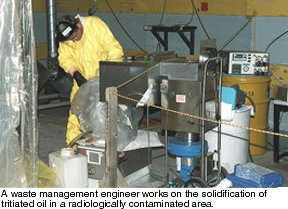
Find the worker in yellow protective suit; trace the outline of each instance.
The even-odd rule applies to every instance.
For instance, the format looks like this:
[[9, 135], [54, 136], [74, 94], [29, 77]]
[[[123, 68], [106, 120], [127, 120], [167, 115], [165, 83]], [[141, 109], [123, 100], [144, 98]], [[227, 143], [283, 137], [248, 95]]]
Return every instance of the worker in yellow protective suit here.
[[[123, 56], [123, 49], [106, 24], [99, 18], [94, 16], [84, 17], [79, 16], [65, 15], [59, 19], [57, 26], [57, 38], [59, 41], [59, 47], [58, 51], [59, 55], [58, 60], [61, 67], [74, 78], [73, 85], [70, 97], [70, 102], [72, 102], [74, 96], [79, 87], [88, 80], [94, 77], [99, 77], [99, 61], [120, 60]], [[67, 127], [66, 140], [67, 144], [80, 134], [81, 134], [79, 121], [75, 114], [72, 114], [70, 109]]]

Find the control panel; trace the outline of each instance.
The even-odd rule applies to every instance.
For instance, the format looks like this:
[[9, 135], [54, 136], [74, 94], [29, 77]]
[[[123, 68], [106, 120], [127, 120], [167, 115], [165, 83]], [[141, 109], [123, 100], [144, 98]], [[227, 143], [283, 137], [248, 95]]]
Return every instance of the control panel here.
[[220, 51], [219, 54], [220, 57], [223, 58], [223, 72], [227, 73], [228, 74], [245, 74], [260, 75], [264, 75], [268, 74], [269, 66], [269, 53], [265, 52], [245, 51]]

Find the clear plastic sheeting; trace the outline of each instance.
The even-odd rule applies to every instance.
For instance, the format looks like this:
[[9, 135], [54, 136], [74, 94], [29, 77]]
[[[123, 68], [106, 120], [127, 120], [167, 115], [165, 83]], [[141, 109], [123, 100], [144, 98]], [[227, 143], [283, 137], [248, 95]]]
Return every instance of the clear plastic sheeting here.
[[[72, 113], [76, 114], [80, 123], [80, 129], [83, 131], [92, 131], [93, 138], [96, 144], [98, 140], [100, 146], [105, 139], [105, 133], [106, 105], [104, 102], [100, 102], [100, 95], [99, 91], [100, 89], [99, 78], [93, 78], [88, 82], [82, 85], [76, 93], [72, 102], [71, 109]], [[143, 109], [138, 109], [134, 107], [123, 105], [118, 105], [118, 109], [117, 142], [117, 149], [122, 152], [125, 147], [136, 138], [138, 129], [138, 125], [143, 115]]]
[[0, 112], [0, 163], [1, 167], [0, 172], [0, 188], [17, 187], [37, 187], [38, 163], [38, 133], [37, 110], [37, 88], [38, 82], [35, 58], [35, 40], [33, 20], [32, 5], [31, 0], [1, 0], [0, 9], [1, 13], [0, 22]]
[[[124, 151], [134, 150], [143, 148], [152, 147], [165, 147], [165, 145], [160, 141], [158, 133], [155, 131], [151, 131], [147, 132], [146, 130], [138, 130], [138, 133], [136, 139], [129, 144], [124, 148]], [[148, 143], [148, 133], [150, 138], [150, 143]]]

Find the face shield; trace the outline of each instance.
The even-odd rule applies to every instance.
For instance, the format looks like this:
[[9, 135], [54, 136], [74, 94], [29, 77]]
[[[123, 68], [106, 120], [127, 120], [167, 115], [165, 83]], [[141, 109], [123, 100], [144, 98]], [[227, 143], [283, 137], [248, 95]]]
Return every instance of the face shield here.
[[64, 41], [65, 41], [69, 38], [70, 38], [72, 34], [76, 31], [77, 31], [78, 27], [77, 28], [77, 23], [73, 24], [70, 23], [65, 21], [60, 21], [57, 26], [57, 34], [56, 39], [61, 42]]

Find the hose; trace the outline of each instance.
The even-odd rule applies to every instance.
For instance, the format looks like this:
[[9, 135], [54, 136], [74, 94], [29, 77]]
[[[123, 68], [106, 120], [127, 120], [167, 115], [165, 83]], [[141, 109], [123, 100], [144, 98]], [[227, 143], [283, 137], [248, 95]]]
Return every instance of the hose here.
[[265, 52], [267, 52], [268, 48], [277, 40], [288, 32], [288, 30], [287, 30], [281, 34], [277, 37], [266, 47]]
[[270, 69], [269, 67], [269, 70], [272, 74], [275, 79], [284, 85], [288, 85], [282, 81], [277, 77], [276, 76]]
[[143, 52], [147, 54], [149, 53], [146, 51], [139, 45], [137, 43], [130, 35], [121, 23], [120, 21], [114, 12], [108, 1], [109, 0], [105, 0], [108, 6], [115, 18], [122, 29], [134, 44]]
[[251, 22], [252, 18], [251, 19], [247, 21], [244, 25], [245, 26], [241, 26], [243, 27], [241, 28], [231, 37], [221, 46], [216, 50], [219, 51], [226, 47], [241, 31], [245, 28], [248, 24], [249, 23]]
[[151, 164], [153, 163], [150, 163], [151, 159], [151, 152], [150, 141], [149, 126], [149, 107], [147, 104], [147, 114], [146, 112], [147, 116], [146, 114], [147, 121], [146, 119], [147, 124], [147, 128], [148, 144], [148, 167], [149, 173], [152, 177], [156, 179], [157, 180], [166, 182], [165, 181], [163, 176], [162, 178], [155, 175], [152, 171], [152, 167]]
[[201, 20], [199, 16], [196, 8], [194, 2], [194, 0], [191, 0], [192, 4], [197, 16], [201, 26], [202, 26], [202, 28], [206, 35], [209, 40], [210, 40], [210, 38]]
[[[163, 24], [162, 23], [165, 12], [167, 1], [168, 0], [165, 0], [162, 13], [160, 20], [159, 27]], [[161, 49], [160, 46], [161, 48], [160, 43], [158, 39], [158, 43], [156, 47], [156, 53], [158, 50], [158, 46], [160, 50]], [[159, 35], [159, 32], [158, 33]]]
[[245, 96], [248, 98], [252, 105], [254, 110], [254, 114], [256, 111], [256, 106], [252, 98], [245, 92]]
[[70, 148], [74, 145], [76, 141], [80, 139], [84, 136], [90, 133], [92, 133], [92, 131], [85, 131], [87, 132], [83, 132], [77, 136], [71, 141], [66, 145], [66, 148]]

